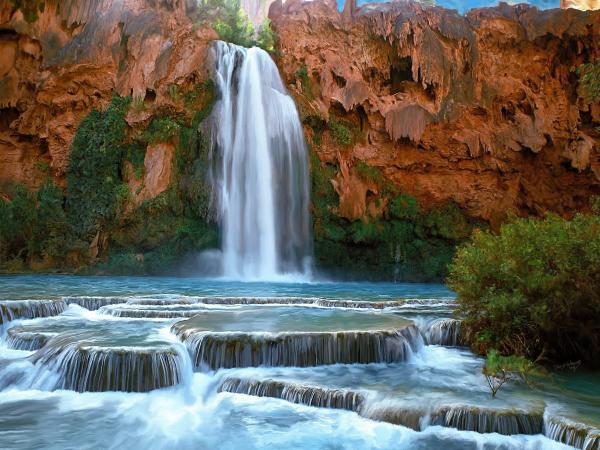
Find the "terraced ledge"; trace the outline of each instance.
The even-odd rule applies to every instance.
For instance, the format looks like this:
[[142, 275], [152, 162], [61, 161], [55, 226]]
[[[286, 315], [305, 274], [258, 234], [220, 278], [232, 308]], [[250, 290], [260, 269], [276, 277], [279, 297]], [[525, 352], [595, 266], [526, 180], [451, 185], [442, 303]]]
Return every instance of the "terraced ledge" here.
[[174, 348], [164, 347], [155, 348], [123, 347], [103, 347], [74, 343], [63, 345], [57, 337], [58, 342], [50, 341], [44, 348], [33, 355], [30, 359], [44, 371], [54, 371], [59, 375], [52, 389], [65, 389], [83, 392], [123, 391], [128, 392], [146, 392], [156, 389], [173, 386], [182, 381], [184, 360]]
[[89, 296], [81, 296], [77, 297], [63, 297], [63, 299], [68, 305], [75, 304], [89, 310], [97, 310], [102, 307], [110, 305], [127, 303], [129, 299], [125, 297], [111, 297]]
[[99, 312], [103, 314], [121, 318], [167, 319], [178, 318], [189, 318], [206, 311], [200, 311], [196, 309], [185, 310], [167, 309], [159, 310], [161, 309], [133, 308], [119, 308], [108, 306], [104, 306], [100, 308]]
[[0, 325], [18, 319], [30, 319], [44, 317], [55, 316], [61, 314], [67, 307], [67, 303], [62, 300], [6, 300], [0, 302]]
[[551, 416], [546, 414], [544, 418], [544, 435], [551, 439], [571, 446], [583, 450], [600, 450], [600, 429], [581, 423], [573, 421], [561, 416]]
[[208, 369], [253, 367], [262, 366], [292, 366], [303, 367], [332, 364], [373, 363], [392, 363], [405, 361], [423, 342], [419, 330], [413, 325], [391, 330], [315, 332], [282, 332], [272, 333], [250, 332], [213, 332], [189, 327], [185, 322], [178, 322], [171, 327], [171, 331], [186, 345], [195, 368], [201, 370]]
[[299, 384], [273, 380], [260, 380], [236, 378], [226, 378], [218, 388], [218, 392], [222, 392], [237, 393], [260, 397], [266, 397], [283, 399], [293, 403], [302, 404], [310, 406], [327, 408], [342, 409], [353, 411], [359, 411], [365, 400], [364, 396], [360, 393], [349, 390], [339, 389], [330, 389], [317, 386]]
[[429, 345], [437, 345], [454, 347], [459, 346], [464, 346], [466, 342], [461, 329], [461, 321], [457, 319], [437, 319], [430, 321], [420, 327], [423, 334], [425, 343]]
[[32, 351], [41, 349], [56, 333], [52, 333], [32, 332], [20, 326], [16, 326], [7, 330], [7, 338], [6, 342], [8, 347], [12, 349]]
[[133, 305], [160, 305], [164, 306], [180, 304], [181, 305], [203, 304], [210, 305], [304, 305], [336, 308], [369, 309], [377, 309], [396, 308], [408, 305], [425, 305], [439, 303], [450, 304], [451, 306], [454, 302], [444, 299], [406, 299], [383, 301], [365, 301], [334, 299], [329, 299], [313, 297], [183, 297], [175, 299], [157, 299], [147, 298], [131, 299], [127, 303]]
[[542, 413], [517, 410], [499, 410], [460, 405], [452, 405], [442, 406], [432, 411], [425, 410], [388, 400], [382, 403], [370, 398], [368, 393], [345, 389], [332, 389], [320, 386], [268, 379], [261, 380], [232, 377], [224, 380], [219, 387], [219, 392], [228, 392], [263, 397], [279, 398], [290, 402], [311, 406], [349, 410], [369, 419], [405, 426], [419, 431], [430, 425], [438, 425], [466, 431], [475, 431], [481, 433], [498, 433], [506, 435], [519, 434], [540, 434], [542, 430]]

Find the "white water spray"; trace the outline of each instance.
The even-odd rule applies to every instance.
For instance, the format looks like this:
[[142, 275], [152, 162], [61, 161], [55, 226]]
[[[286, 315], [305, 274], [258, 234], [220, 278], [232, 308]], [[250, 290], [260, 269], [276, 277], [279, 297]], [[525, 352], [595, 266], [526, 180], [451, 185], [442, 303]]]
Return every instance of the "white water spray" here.
[[287, 93], [275, 64], [266, 52], [258, 48], [248, 49], [217, 41], [214, 46], [215, 78], [221, 97], [215, 106], [212, 135], [213, 181], [216, 193], [215, 197], [221, 228], [224, 275], [229, 278], [272, 280], [287, 275], [307, 275], [310, 266], [311, 246], [309, 207], [309, 178], [307, 152], [299, 116], [292, 98]]

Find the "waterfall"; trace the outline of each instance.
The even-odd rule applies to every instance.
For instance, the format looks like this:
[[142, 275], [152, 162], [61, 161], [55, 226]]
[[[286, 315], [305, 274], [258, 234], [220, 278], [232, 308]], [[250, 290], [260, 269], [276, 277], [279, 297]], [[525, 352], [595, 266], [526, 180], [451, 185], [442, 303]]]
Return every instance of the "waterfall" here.
[[212, 124], [212, 179], [215, 192], [214, 201], [221, 227], [223, 273], [227, 277], [240, 279], [276, 279], [286, 274], [306, 275], [310, 267], [311, 243], [309, 211], [309, 176], [307, 152], [300, 120], [293, 100], [287, 93], [276, 66], [267, 53], [259, 48], [248, 49], [218, 41], [213, 48], [216, 83], [220, 92], [220, 98], [214, 108]]

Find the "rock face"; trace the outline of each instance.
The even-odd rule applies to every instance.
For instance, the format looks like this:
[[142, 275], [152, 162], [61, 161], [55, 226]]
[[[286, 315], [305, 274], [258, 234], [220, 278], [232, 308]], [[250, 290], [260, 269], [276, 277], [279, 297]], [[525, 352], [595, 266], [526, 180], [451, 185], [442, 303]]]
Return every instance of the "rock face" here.
[[600, 120], [600, 105], [586, 102], [577, 93], [577, 78], [570, 68], [600, 57], [600, 13], [571, 10], [542, 11], [522, 5], [472, 10], [464, 16], [441, 8], [426, 9], [417, 4], [403, 3], [357, 7], [349, 2], [341, 13], [328, 3], [291, 1], [273, 3], [269, 13], [279, 38], [279, 64], [305, 120], [307, 136], [315, 136], [314, 123], [324, 123], [336, 117], [349, 123], [358, 137], [349, 145], [338, 144], [328, 131], [312, 143], [321, 162], [338, 168], [333, 183], [341, 201], [336, 213], [351, 220], [381, 214], [381, 192], [358, 170], [366, 164], [380, 169], [385, 179], [429, 207], [453, 201], [471, 216], [491, 222], [500, 221], [509, 210], [521, 215], [540, 215], [549, 210], [565, 215], [588, 207], [590, 196], [600, 193], [599, 133], [595, 128]]
[[[299, 108], [312, 154], [313, 171], [320, 166], [328, 196], [315, 210], [327, 210], [327, 236], [331, 263], [345, 255], [351, 260], [364, 258], [364, 248], [377, 246], [366, 266], [386, 258], [388, 266], [418, 258], [405, 251], [408, 242], [419, 244], [420, 254], [444, 252], [444, 261], [451, 257], [450, 247], [469, 234], [460, 230], [459, 214], [466, 214], [471, 222], [501, 223], [507, 213], [540, 216], [549, 210], [565, 216], [590, 208], [590, 198], [600, 193], [600, 104], [584, 100], [573, 67], [600, 58], [600, 12], [568, 9], [542, 11], [522, 5], [475, 9], [463, 16], [453, 11], [404, 2], [358, 6], [349, 0], [340, 14], [333, 0], [278, 2], [271, 4], [268, 15], [278, 36], [274, 58]], [[0, 200], [10, 200], [8, 183], [20, 182], [35, 190], [49, 175], [64, 189], [71, 144], [82, 119], [94, 108], [106, 108], [114, 94], [133, 97], [125, 118], [128, 137], [139, 136], [159, 118], [191, 117], [185, 105], [199, 96], [197, 89], [212, 71], [208, 59], [209, 42], [218, 37], [209, 26], [198, 26], [188, 17], [192, 0], [40, 0], [25, 3], [45, 6], [23, 12], [11, 3], [0, 2]], [[163, 214], [148, 227], [148, 213], [127, 216], [117, 225], [121, 230], [82, 237], [93, 260], [107, 254], [107, 244], [127, 248], [138, 231], [150, 229], [161, 238], [137, 240], [127, 255], [150, 254], [161, 242], [174, 248], [189, 248], [189, 240], [175, 246], [166, 234], [180, 228], [168, 223], [174, 213], [159, 206], [166, 202], [176, 208], [181, 231], [200, 217], [208, 217], [208, 189], [197, 180], [204, 174], [198, 142], [187, 150], [188, 163], [182, 164], [177, 138], [144, 141], [144, 158], [123, 164], [119, 181], [128, 187], [129, 214], [144, 207]], [[450, 207], [450, 227], [431, 215], [414, 226], [403, 222], [416, 221], [409, 196], [417, 198], [420, 213]], [[268, 2], [248, 1], [261, 17]], [[440, 241], [431, 252], [421, 245], [432, 236]], [[148, 202], [161, 194], [163, 199], [158, 206]], [[212, 238], [196, 244], [209, 246]], [[389, 235], [403, 237], [391, 243]], [[380, 233], [386, 225], [390, 235]]]
[[[52, 175], [62, 184], [68, 164], [69, 148], [80, 121], [93, 108], [105, 107], [113, 94], [130, 95], [146, 108], [144, 113], [131, 118], [131, 127], [147, 123], [157, 109], [174, 105], [168, 91], [169, 86], [185, 87], [205, 78], [209, 68], [205, 62], [208, 41], [215, 38], [214, 32], [194, 31], [185, 11], [185, 0], [103, 0], [67, 1], [47, 0], [41, 13], [33, 23], [27, 22], [21, 12], [3, 3], [0, 12], [0, 182], [17, 181], [37, 187], [48, 173], [44, 168], [50, 166]], [[148, 192], [156, 190], [154, 185]]]

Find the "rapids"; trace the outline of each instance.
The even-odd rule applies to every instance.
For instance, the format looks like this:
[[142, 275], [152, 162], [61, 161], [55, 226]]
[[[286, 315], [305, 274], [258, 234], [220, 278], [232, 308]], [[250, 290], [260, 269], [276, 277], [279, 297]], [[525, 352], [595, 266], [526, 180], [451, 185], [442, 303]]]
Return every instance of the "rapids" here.
[[326, 449], [567, 449], [566, 443], [586, 450], [598, 450], [600, 418], [600, 385], [597, 374], [558, 374], [554, 380], [535, 390], [509, 384], [492, 401], [481, 373], [482, 360], [460, 346], [460, 322], [453, 319], [453, 294], [440, 285], [356, 283], [244, 283], [178, 278], [93, 278], [65, 276], [0, 277], [0, 309], [4, 312], [0, 338], [0, 449], [122, 448]]

